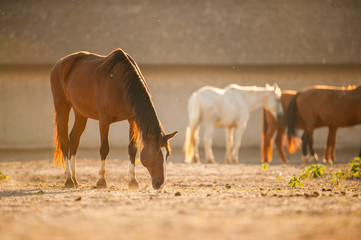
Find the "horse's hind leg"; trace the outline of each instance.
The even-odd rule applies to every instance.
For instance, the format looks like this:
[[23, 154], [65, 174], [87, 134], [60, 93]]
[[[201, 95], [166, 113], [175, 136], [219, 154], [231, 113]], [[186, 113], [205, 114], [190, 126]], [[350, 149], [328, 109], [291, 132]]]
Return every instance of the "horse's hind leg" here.
[[[70, 172], [69, 157], [69, 144], [68, 131], [68, 127], [69, 115], [71, 107], [68, 103], [64, 101], [55, 105], [56, 123], [57, 131], [58, 139], [59, 137], [61, 151], [64, 157], [65, 169], [65, 175], [66, 179], [70, 178], [71, 174]], [[66, 180], [65, 187], [70, 187], [69, 183]], [[71, 182], [71, 183], [73, 187], [73, 183]]]
[[76, 155], [79, 144], [80, 138], [85, 128], [87, 122], [87, 118], [81, 115], [77, 112], [74, 109], [75, 117], [74, 125], [73, 127], [70, 134], [70, 168], [70, 172], [67, 177], [66, 183], [66, 187], [77, 187], [78, 185], [76, 178]]
[[228, 127], [230, 128], [226, 128], [226, 148], [225, 163], [231, 163], [232, 159], [232, 151], [234, 143], [234, 128]]
[[97, 182], [97, 188], [106, 188], [107, 186], [107, 184], [105, 178], [105, 170], [106, 158], [109, 152], [109, 143], [108, 138], [109, 126], [110, 124], [104, 121], [99, 120], [99, 125], [101, 141], [100, 151], [101, 161], [101, 165], [98, 172], [100, 177], [98, 181]]
[[285, 153], [283, 146], [282, 146], [284, 138], [285, 126], [284, 128], [283, 126], [278, 128], [276, 138], [276, 144], [278, 152], [283, 163], [288, 163], [288, 160]]
[[333, 127], [329, 127], [329, 131], [328, 136], [326, 147], [324, 155], [323, 160], [324, 163], [329, 162], [334, 162], [335, 160], [335, 152], [336, 138], [337, 128]]
[[194, 130], [194, 162], [196, 163], [200, 163], [199, 150], [199, 124]]
[[130, 158], [129, 173], [130, 182], [129, 183], [129, 188], [134, 189], [138, 189], [139, 187], [139, 185], [136, 179], [135, 172], [135, 160], [137, 152], [137, 142], [138, 134], [139, 134], [136, 128], [137, 128], [135, 124], [134, 119], [128, 120], [129, 122], [129, 137], [130, 141], [128, 147], [128, 153]]

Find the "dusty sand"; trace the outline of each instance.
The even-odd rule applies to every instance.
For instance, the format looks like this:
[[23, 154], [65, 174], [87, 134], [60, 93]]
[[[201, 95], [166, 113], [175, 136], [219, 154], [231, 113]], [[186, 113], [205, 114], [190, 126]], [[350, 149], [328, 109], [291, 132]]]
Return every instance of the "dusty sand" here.
[[[276, 155], [273, 163], [265, 171], [260, 168], [258, 149], [242, 149], [240, 155], [241, 164], [223, 165], [223, 149], [215, 150], [217, 164], [186, 165], [182, 163], [183, 156], [181, 150], [175, 150], [168, 166], [168, 177], [166, 187], [160, 191], [152, 190], [148, 171], [138, 162], [136, 169], [140, 190], [128, 190], [128, 164], [126, 150], [112, 150], [107, 163], [107, 170], [108, 189], [95, 189], [99, 164], [97, 150], [81, 150], [78, 157], [77, 168], [77, 176], [80, 187], [76, 189], [63, 189], [64, 179], [63, 170], [53, 167], [51, 159], [52, 151], [0, 151], [0, 171], [9, 175], [9, 181], [0, 181], [0, 239], [7, 239], [202, 239], [360, 239], [361, 229], [361, 181], [353, 180], [342, 180], [339, 186], [332, 186], [331, 181], [331, 173], [347, 168], [346, 164], [359, 150], [338, 150], [337, 163], [333, 166], [327, 165], [328, 171], [319, 179], [305, 180], [303, 189], [290, 189], [287, 182], [292, 176], [298, 176], [306, 165], [299, 162], [299, 155], [292, 156], [289, 164], [281, 164]], [[283, 177], [275, 179], [281, 172]]]

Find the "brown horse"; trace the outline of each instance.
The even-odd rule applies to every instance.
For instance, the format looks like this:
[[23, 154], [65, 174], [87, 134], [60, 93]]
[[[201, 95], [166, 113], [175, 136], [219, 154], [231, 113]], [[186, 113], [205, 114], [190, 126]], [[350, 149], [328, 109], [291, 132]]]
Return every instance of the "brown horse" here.
[[[286, 90], [282, 91], [281, 100], [282, 106], [285, 114], [279, 119], [275, 119], [271, 113], [265, 109], [263, 111], [263, 127], [262, 131], [261, 154], [261, 162], [272, 162], [272, 150], [273, 140], [272, 140], [274, 132], [277, 131], [276, 138], [276, 144], [278, 152], [282, 161], [283, 162], [287, 163], [288, 161], [283, 148], [284, 137], [286, 128], [286, 113], [288, 109], [289, 105], [291, 101], [297, 94], [297, 92], [292, 90]], [[299, 147], [300, 141], [297, 137], [293, 136], [287, 142], [288, 151], [291, 153], [295, 153]], [[302, 138], [302, 147], [303, 151], [307, 153], [307, 149], [309, 145], [307, 136], [304, 131]], [[301, 117], [297, 116], [296, 128], [303, 130], [304, 128], [304, 123]], [[308, 157], [303, 157], [302, 160], [308, 163]], [[316, 127], [322, 127], [323, 125], [318, 121]]]
[[[153, 188], [158, 189], [165, 183], [166, 161], [170, 153], [169, 141], [177, 132], [166, 135], [156, 113], [149, 90], [139, 68], [133, 59], [121, 49], [117, 49], [106, 56], [102, 56], [86, 52], [78, 52], [65, 57], [59, 60], [52, 69], [50, 78], [55, 110], [55, 132], [54, 136], [55, 144], [54, 162], [65, 167], [65, 174], [66, 178], [65, 187], [77, 187], [78, 185], [75, 174], [75, 156], [78, 148], [81, 135], [85, 128], [88, 118], [99, 120], [99, 124], [101, 143], [100, 149], [101, 163], [99, 171], [100, 178], [97, 183], [97, 187], [106, 187], [105, 174], [105, 161], [109, 151], [108, 133], [110, 124], [118, 121], [129, 120], [129, 141], [128, 150], [130, 158], [129, 174], [130, 178], [129, 187], [138, 188], [138, 183], [135, 177], [135, 159], [140, 140], [142, 145], [140, 152], [141, 163], [147, 168], [151, 176]], [[68, 121], [71, 108], [73, 109], [75, 116], [74, 125], [68, 137]]]
[[[295, 131], [296, 125], [300, 118], [303, 119], [305, 131], [303, 139], [307, 141], [312, 155], [317, 162], [318, 157], [313, 148], [313, 132], [315, 128], [322, 126], [327, 126], [329, 131], [326, 148], [323, 159], [324, 162], [335, 162], [335, 156], [336, 134], [338, 128], [356, 125], [361, 123], [361, 86], [355, 87], [347, 87], [313, 86], [302, 91], [293, 97], [290, 103], [286, 114], [289, 137], [295, 136]], [[303, 158], [307, 158], [307, 148], [303, 148]]]
[[[275, 142], [277, 147], [277, 149], [282, 161], [286, 163], [289, 161], [286, 156], [282, 145], [284, 140], [286, 126], [285, 123], [285, 115], [278, 119], [275, 118], [274, 115], [264, 108], [263, 111], [263, 121], [261, 149], [261, 162], [272, 162], [273, 138], [275, 131], [277, 131]], [[284, 90], [280, 98], [282, 106], [285, 114], [288, 107], [290, 100], [295, 96], [297, 92], [289, 90]], [[288, 146], [289, 153], [295, 153], [297, 146], [297, 141], [295, 137]]]

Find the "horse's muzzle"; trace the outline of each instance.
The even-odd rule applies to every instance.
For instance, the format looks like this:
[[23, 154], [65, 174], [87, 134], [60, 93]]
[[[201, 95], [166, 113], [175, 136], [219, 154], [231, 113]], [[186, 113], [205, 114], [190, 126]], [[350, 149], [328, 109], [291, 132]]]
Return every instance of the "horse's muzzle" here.
[[158, 179], [152, 179], [152, 185], [155, 190], [156, 188], [156, 190], [161, 188], [164, 182], [164, 180]]

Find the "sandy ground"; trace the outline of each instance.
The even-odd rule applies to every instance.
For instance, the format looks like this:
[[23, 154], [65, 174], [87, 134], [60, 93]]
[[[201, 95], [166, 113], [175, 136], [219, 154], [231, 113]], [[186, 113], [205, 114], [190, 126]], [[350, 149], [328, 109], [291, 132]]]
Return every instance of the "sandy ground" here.
[[300, 163], [299, 155], [292, 156], [289, 164], [281, 164], [277, 156], [267, 170], [261, 170], [258, 149], [242, 149], [240, 153], [240, 164], [223, 165], [223, 149], [215, 150], [217, 164], [199, 164], [187, 165], [182, 163], [183, 155], [180, 149], [174, 150], [168, 165], [168, 177], [166, 187], [160, 191], [152, 190], [148, 171], [138, 162], [136, 169], [140, 190], [128, 190], [128, 164], [126, 151], [121, 149], [112, 149], [107, 162], [108, 189], [95, 189], [99, 164], [97, 150], [81, 150], [78, 155], [77, 174], [80, 187], [76, 189], [63, 189], [64, 178], [62, 169], [53, 167], [50, 150], [25, 151], [0, 151], [0, 171], [9, 175], [9, 181], [0, 181], [0, 239], [7, 239], [360, 239], [361, 229], [361, 181], [353, 180], [342, 180], [338, 186], [331, 185], [331, 173], [347, 168], [346, 163], [357, 154], [358, 150], [337, 150], [337, 165], [326, 165], [328, 171], [318, 179], [304, 180], [304, 189], [290, 189], [287, 182], [291, 177], [300, 175], [306, 164]]

